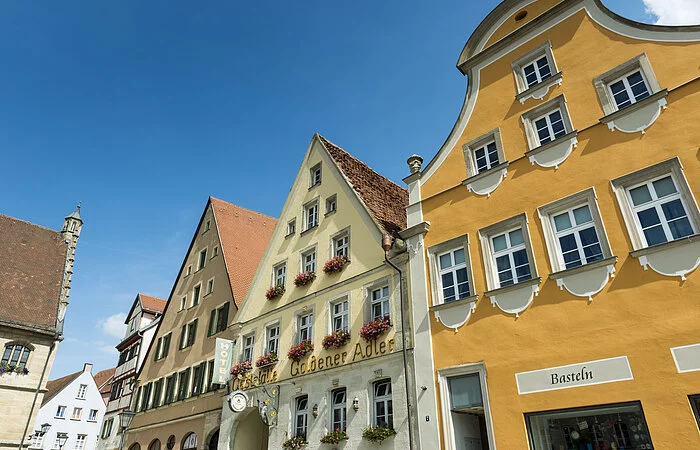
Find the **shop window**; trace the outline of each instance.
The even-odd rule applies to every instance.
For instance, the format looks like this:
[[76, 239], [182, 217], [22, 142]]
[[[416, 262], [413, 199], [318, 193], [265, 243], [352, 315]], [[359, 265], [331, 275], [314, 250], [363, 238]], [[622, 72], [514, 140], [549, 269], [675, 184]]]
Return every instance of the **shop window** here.
[[534, 450], [594, 448], [625, 449], [654, 449], [640, 402], [599, 406], [534, 413], [525, 415], [530, 442], [530, 448]]
[[385, 426], [393, 429], [393, 412], [392, 389], [391, 380], [383, 380], [374, 383], [374, 426]]
[[331, 392], [331, 430], [336, 430], [345, 431], [347, 428], [347, 397], [346, 388], [339, 388], [341, 389], [336, 389]]

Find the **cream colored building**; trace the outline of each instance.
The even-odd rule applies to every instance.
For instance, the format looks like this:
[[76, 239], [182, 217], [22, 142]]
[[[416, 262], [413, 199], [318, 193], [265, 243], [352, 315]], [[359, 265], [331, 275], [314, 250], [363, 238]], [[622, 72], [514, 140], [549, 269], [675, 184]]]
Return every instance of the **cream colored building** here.
[[[397, 433], [384, 441], [383, 448], [409, 449], [409, 428], [405, 366], [412, 359], [408, 325], [402, 330], [401, 291], [408, 306], [405, 283], [396, 270], [386, 263], [382, 240], [386, 234], [393, 245], [389, 256], [402, 271], [405, 266], [405, 249], [397, 234], [405, 225], [408, 196], [406, 190], [374, 172], [366, 165], [319, 135], [314, 135], [242, 308], [231, 328], [235, 338], [234, 364], [250, 361], [251, 370], [242, 372], [232, 379], [232, 392], [223, 408], [219, 449], [245, 450], [266, 448], [281, 449], [284, 442], [296, 436], [306, 439], [308, 449], [331, 448], [321, 444], [322, 437], [334, 429], [345, 430], [348, 438], [344, 448], [363, 449], [377, 446], [362, 437], [364, 428], [385, 424]], [[359, 336], [363, 325], [378, 320], [389, 320], [391, 327], [374, 339], [366, 340]], [[341, 329], [349, 332], [349, 340], [338, 348], [323, 348], [324, 338]], [[314, 349], [294, 360], [288, 354], [291, 348], [309, 339]], [[350, 259], [340, 271], [328, 273], [324, 270], [328, 261], [341, 255]], [[311, 272], [316, 276], [307, 285], [296, 286], [295, 279]], [[266, 294], [274, 286], [283, 286], [284, 293], [270, 300]], [[402, 331], [406, 331], [407, 355], [403, 354]], [[409, 311], [407, 307], [404, 315], [408, 324]]]
[[[58, 344], [63, 339], [63, 325], [68, 301], [75, 250], [82, 226], [79, 208], [66, 218], [60, 232], [0, 214], [0, 331], [0, 410], [0, 449], [16, 449], [30, 444], [26, 437], [34, 432], [33, 426], [43, 400]], [[12, 366], [12, 373], [6, 370]]]
[[166, 307], [137, 377], [136, 392], [131, 408], [137, 412], [126, 435], [124, 449], [146, 449], [157, 450], [161, 448], [192, 449], [216, 448], [221, 412], [222, 397], [227, 393], [221, 386], [211, 383], [215, 343], [217, 337], [232, 338], [234, 334], [226, 327], [232, 322], [244, 296], [277, 219], [211, 197], [206, 205], [169, 297]]

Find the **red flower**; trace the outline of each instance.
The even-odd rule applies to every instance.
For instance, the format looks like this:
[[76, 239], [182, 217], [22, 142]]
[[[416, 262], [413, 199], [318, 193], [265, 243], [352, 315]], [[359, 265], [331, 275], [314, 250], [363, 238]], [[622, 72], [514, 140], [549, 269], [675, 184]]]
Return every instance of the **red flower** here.
[[391, 328], [392, 324], [389, 315], [382, 318], [378, 318], [371, 322], [363, 325], [360, 331], [360, 335], [365, 341], [369, 341], [376, 340], [378, 337]]

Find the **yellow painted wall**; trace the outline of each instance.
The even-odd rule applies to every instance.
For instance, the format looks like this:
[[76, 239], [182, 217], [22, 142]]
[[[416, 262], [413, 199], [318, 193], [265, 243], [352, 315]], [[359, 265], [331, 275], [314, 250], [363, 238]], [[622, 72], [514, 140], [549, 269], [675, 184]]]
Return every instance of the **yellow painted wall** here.
[[[700, 372], [678, 374], [669, 348], [700, 342], [698, 322], [700, 315], [700, 274], [691, 274], [686, 281], [662, 276], [651, 270], [644, 271], [638, 260], [628, 255], [632, 247], [609, 180], [678, 155], [692, 191], [700, 193], [700, 112], [700, 81], [690, 81], [698, 76], [698, 44], [639, 41], [621, 36], [597, 25], [582, 11], [483, 69], [476, 105], [466, 130], [452, 152], [422, 188], [424, 219], [432, 224], [426, 236], [426, 248], [468, 233], [475, 291], [480, 294], [475, 313], [457, 333], [432, 320], [435, 369], [484, 360], [496, 443], [500, 449], [525, 449], [527, 440], [524, 413], [571, 407], [637, 400], [641, 401], [655, 448], [700, 448], [700, 436], [687, 396], [700, 392]], [[613, 254], [617, 256], [616, 275], [591, 302], [560, 290], [547, 275], [552, 272], [536, 208], [592, 186], [596, 190], [598, 204]], [[542, 103], [531, 98], [522, 105], [514, 98], [517, 92], [510, 62], [547, 39], [551, 40], [557, 67], [563, 71], [563, 85], [550, 90], [543, 102], [564, 92], [574, 128], [579, 130], [578, 146], [558, 170], [533, 166], [523, 154], [528, 148], [520, 114]], [[481, 295], [487, 288], [477, 230], [523, 212], [527, 214], [536, 267], [543, 280], [539, 295], [518, 319], [491, 306], [488, 298]], [[592, 79], [645, 51], [662, 88], [669, 88], [668, 107], [644, 135], [610, 132], [598, 119], [604, 115]], [[618, 356], [628, 355], [635, 380], [524, 395], [518, 395], [514, 373]], [[467, 176], [461, 145], [499, 126], [506, 157], [510, 162], [507, 177], [489, 197], [472, 194], [460, 183]]]

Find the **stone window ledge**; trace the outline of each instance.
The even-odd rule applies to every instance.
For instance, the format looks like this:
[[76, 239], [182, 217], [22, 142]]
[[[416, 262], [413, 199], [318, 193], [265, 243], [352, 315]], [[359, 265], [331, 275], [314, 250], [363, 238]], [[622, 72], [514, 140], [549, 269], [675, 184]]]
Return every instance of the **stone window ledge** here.
[[445, 327], [453, 329], [456, 333], [459, 328], [466, 323], [476, 307], [476, 302], [478, 298], [478, 295], [474, 295], [462, 299], [450, 302], [431, 306], [430, 309], [434, 314], [436, 320], [442, 323]]
[[549, 275], [550, 279], [556, 280], [558, 286], [562, 291], [565, 287], [567, 291], [576, 296], [583, 297], [587, 297], [588, 301], [592, 301], [592, 296], [596, 294], [602, 290], [610, 279], [614, 277], [615, 265], [617, 261], [617, 256], [613, 256], [608, 258], [591, 263], [553, 273]]
[[541, 277], [537, 277], [512, 285], [492, 290], [485, 293], [490, 299], [493, 307], [497, 307], [507, 314], [514, 314], [517, 319], [520, 313], [527, 309], [532, 302], [535, 295], [539, 294], [539, 285], [541, 281]]
[[622, 109], [618, 110], [599, 119], [600, 123], [606, 124], [611, 131], [619, 130], [626, 133], [640, 132], [644, 134], [646, 129], [654, 123], [663, 109], [666, 109], [668, 90], [667, 88], [655, 93], [644, 99], [634, 103]]
[[300, 236], [302, 236], [318, 228], [318, 224], [316, 225], [315, 225], [306, 229], [300, 233]]
[[541, 166], [546, 168], [553, 167], [557, 169], [560, 164], [567, 159], [570, 154], [577, 146], [578, 142], [577, 140], [578, 130], [574, 130], [554, 140], [525, 152], [525, 157], [526, 155], [533, 166], [536, 163]]
[[522, 92], [518, 93], [515, 97], [522, 105], [527, 99], [532, 98], [539, 100], [543, 99], [553, 85], [561, 85], [563, 72], [560, 71], [549, 78], [529, 88]]
[[440, 311], [454, 307], [457, 307], [467, 305], [471, 303], [475, 303], [478, 298], [478, 294], [477, 294], [450, 302], [437, 304], [430, 307], [429, 309], [432, 311]]
[[495, 190], [506, 176], [509, 162], [505, 161], [485, 171], [469, 177], [462, 181], [462, 184], [467, 187], [468, 190], [477, 194], [490, 196], [490, 193]]
[[679, 276], [682, 280], [686, 280], [686, 275], [695, 270], [700, 264], [700, 235], [697, 234], [683, 238], [630, 252], [631, 256], [637, 258], [646, 271], [650, 267], [656, 272], [662, 275], [669, 276]]

